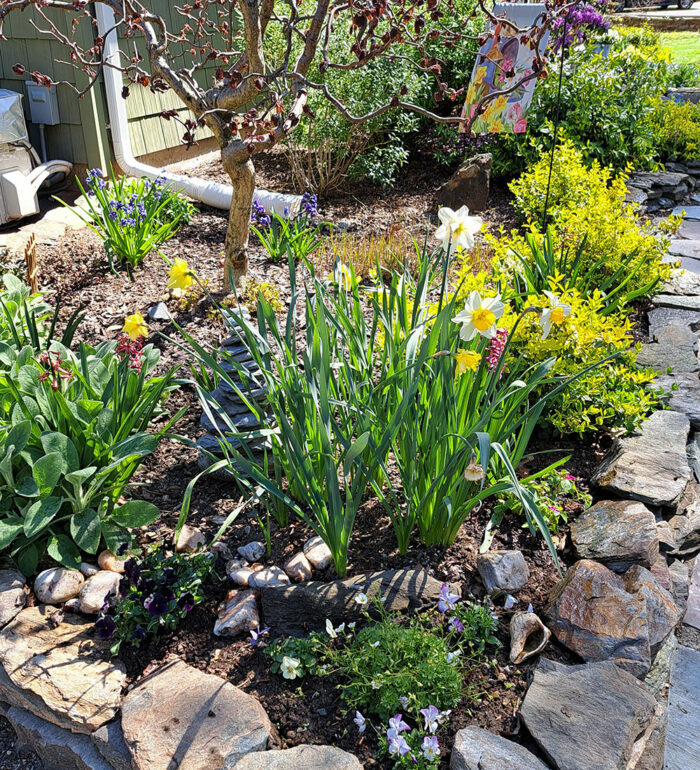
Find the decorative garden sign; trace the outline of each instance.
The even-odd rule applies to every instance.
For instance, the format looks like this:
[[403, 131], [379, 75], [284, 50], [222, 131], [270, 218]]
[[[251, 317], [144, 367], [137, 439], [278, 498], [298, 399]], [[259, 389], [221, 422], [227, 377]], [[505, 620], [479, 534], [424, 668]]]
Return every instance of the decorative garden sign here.
[[[472, 117], [485, 97], [496, 91], [505, 92], [487, 103], [472, 125], [473, 133], [499, 133], [503, 132], [524, 133], [526, 129], [526, 113], [531, 102], [537, 77], [532, 65], [536, 60], [531, 37], [523, 33], [524, 28], [530, 28], [538, 17], [545, 12], [545, 6], [541, 4], [500, 3], [494, 6], [494, 15], [505, 20], [490, 23], [485, 40], [479, 49], [466, 98], [463, 114]], [[547, 31], [539, 41], [541, 55], [546, 48], [549, 35]], [[512, 84], [513, 90], [507, 91]]]

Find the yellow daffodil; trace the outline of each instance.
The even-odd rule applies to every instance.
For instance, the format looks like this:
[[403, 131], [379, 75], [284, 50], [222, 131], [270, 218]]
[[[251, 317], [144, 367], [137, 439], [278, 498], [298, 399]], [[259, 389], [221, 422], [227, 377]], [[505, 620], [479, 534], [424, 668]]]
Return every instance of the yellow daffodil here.
[[441, 241], [443, 250], [453, 252], [465, 249], [471, 249], [474, 245], [474, 235], [481, 229], [482, 221], [481, 217], [469, 216], [469, 210], [467, 206], [462, 206], [456, 212], [448, 207], [441, 207], [438, 212], [438, 217], [441, 223], [435, 233], [436, 239]]
[[140, 337], [148, 337], [148, 331], [147, 326], [141, 314], [138, 312], [126, 317], [122, 331], [128, 335], [134, 341]]
[[169, 269], [169, 279], [167, 285], [169, 289], [177, 289], [183, 291], [190, 288], [194, 280], [194, 272], [190, 270], [185, 260], [177, 257]]
[[477, 68], [473, 82], [474, 87], [475, 86], [481, 83], [484, 79], [486, 75], [487, 69], [485, 66], [482, 66]]
[[562, 303], [557, 295], [546, 290], [544, 293], [550, 301], [550, 307], [544, 309], [541, 314], [539, 322], [543, 330], [542, 340], [546, 339], [550, 332], [552, 324], [559, 325], [563, 323], [566, 317], [570, 316], [571, 312], [571, 308], [568, 304]]
[[496, 321], [504, 313], [505, 307], [499, 295], [482, 299], [478, 291], [474, 290], [470, 294], [466, 301], [464, 310], [455, 316], [452, 321], [461, 325], [460, 334], [461, 339], [468, 342], [478, 334], [489, 339], [496, 334]]
[[455, 376], [458, 377], [468, 370], [475, 371], [477, 370], [481, 359], [481, 355], [473, 351], [465, 350], [460, 350], [455, 354], [456, 364]]

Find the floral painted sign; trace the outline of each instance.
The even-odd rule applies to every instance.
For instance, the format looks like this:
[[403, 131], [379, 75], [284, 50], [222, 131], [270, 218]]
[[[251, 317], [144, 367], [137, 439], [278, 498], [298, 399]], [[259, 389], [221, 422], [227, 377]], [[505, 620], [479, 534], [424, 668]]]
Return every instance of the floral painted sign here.
[[[472, 118], [482, 99], [491, 93], [504, 90], [531, 74], [536, 55], [527, 39], [507, 24], [500, 22], [496, 23], [491, 22], [485, 40], [478, 53], [467, 94], [463, 114]], [[501, 95], [487, 103], [472, 125], [473, 134], [510, 132], [524, 133], [527, 125], [526, 114], [532, 98], [537, 77], [523, 83], [510, 93]], [[520, 29], [531, 28], [546, 8], [541, 4], [498, 3], [494, 6], [493, 15], [511, 22]], [[548, 38], [548, 33], [540, 40], [540, 53], [544, 53]]]

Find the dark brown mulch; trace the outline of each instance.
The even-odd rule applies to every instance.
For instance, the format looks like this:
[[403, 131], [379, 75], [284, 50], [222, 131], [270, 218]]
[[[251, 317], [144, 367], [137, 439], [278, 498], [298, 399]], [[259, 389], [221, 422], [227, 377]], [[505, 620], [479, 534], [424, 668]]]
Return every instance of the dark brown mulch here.
[[[198, 668], [223, 677], [261, 699], [286, 747], [305, 742], [333, 743], [355, 753], [366, 766], [388, 767], [387, 762], [374, 762], [375, 739], [368, 734], [359, 744], [351, 716], [344, 714], [338, 691], [325, 679], [306, 679], [293, 685], [270, 673], [265, 656], [246, 639], [226, 639], [212, 636], [216, 607], [230, 585], [212, 585], [210, 600], [193, 611], [177, 633], [140, 649], [125, 649], [121, 654], [133, 682], [159, 662], [175, 654]], [[109, 272], [100, 240], [89, 231], [72, 232], [57, 245], [39, 249], [40, 288], [53, 290], [63, 306], [64, 315], [83, 305], [86, 315], [78, 337], [92, 343], [116, 337], [127, 314], [146, 311], [158, 301], [165, 301], [176, 322], [201, 342], [216, 345], [225, 333], [213, 318], [207, 299], [186, 308], [167, 298], [167, 265], [154, 253], [130, 276]], [[437, 579], [463, 583], [463, 596], [483, 594], [475, 565], [482, 534], [491, 512], [487, 506], [467, 520], [454, 544], [447, 548], [425, 548], [414, 539], [406, 556], [398, 555], [389, 518], [369, 500], [359, 513], [350, 549], [349, 574], [394, 567], [425, 566]], [[380, 232], [402, 221], [414, 234], [436, 210], [435, 192], [448, 173], [419, 162], [390, 192], [364, 184], [360, 190], [322, 202], [322, 213], [330, 219], [354, 219], [358, 232]], [[499, 611], [499, 634], [503, 647], [469, 673], [465, 682], [478, 699], [464, 698], [452, 714], [447, 737], [472, 722], [530, 744], [519, 731], [517, 710], [525, 690], [531, 664], [514, 667], [507, 662], [509, 612]], [[135, 479], [139, 484], [133, 494], [155, 503], [162, 512], [161, 520], [144, 534], [145, 541], [170, 538], [186, 485], [197, 472], [196, 451], [168, 438], [146, 462]], [[219, 285], [226, 221], [222, 213], [204, 208], [194, 222], [163, 247], [169, 258], [184, 257], [202, 280]], [[523, 528], [520, 521], [507, 520], [496, 535], [495, 547], [522, 549], [532, 573], [528, 588], [521, 593], [516, 609], [532, 607], [539, 613], [559, 575], [542, 541]], [[242, 498], [234, 483], [208, 477], [196, 489], [189, 521], [211, 536]], [[554, 446], [572, 457], [567, 466], [585, 486], [599, 454], [605, 447], [578, 440], [559, 440], [543, 431], [534, 436], [534, 449], [551, 450]], [[150, 341], [162, 350], [162, 367], [186, 363], [185, 353], [174, 343], [179, 333], [171, 322], [149, 322]], [[250, 254], [250, 273], [253, 279], [277, 284], [283, 299], [290, 295], [286, 266], [273, 265], [254, 243]], [[300, 548], [313, 533], [302, 523], [296, 522], [283, 531], [273, 531], [271, 561], [278, 564]], [[178, 433], [194, 440], [202, 431], [198, 423], [201, 413], [191, 388], [186, 385], [169, 399], [171, 412], [185, 404], [190, 410], [176, 427]], [[253, 511], [235, 521], [223, 539], [234, 550], [240, 544], [263, 537]], [[493, 225], [513, 226], [515, 220], [504, 190], [496, 188], [492, 196], [493, 206], [483, 216]], [[553, 643], [547, 655], [571, 661], [570, 655]], [[564, 567], [572, 559], [562, 538], [560, 554]], [[215, 179], [222, 171], [213, 166], [197, 171]], [[262, 167], [262, 183], [275, 180], [271, 170]], [[542, 455], [532, 461], [532, 467], [556, 455]], [[441, 740], [447, 767], [449, 740]], [[333, 579], [331, 569], [317, 578]], [[185, 365], [181, 376], [189, 376]]]

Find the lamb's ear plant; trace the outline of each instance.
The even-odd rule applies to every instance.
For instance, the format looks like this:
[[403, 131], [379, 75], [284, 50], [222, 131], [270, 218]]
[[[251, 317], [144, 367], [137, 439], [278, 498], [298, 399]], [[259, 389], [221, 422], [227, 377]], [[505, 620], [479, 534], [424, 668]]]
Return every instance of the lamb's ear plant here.
[[80, 564], [82, 553], [96, 554], [102, 543], [113, 551], [131, 540], [130, 529], [151, 523], [160, 515], [156, 506], [138, 499], [119, 504], [132, 476], [184, 410], [179, 411], [155, 432], [146, 432], [155, 416], [160, 413], [162, 399], [174, 386], [174, 370], [157, 377], [148, 376], [158, 361], [158, 352], [149, 346], [144, 348], [139, 371], [133, 369], [133, 360], [117, 354], [114, 343], [106, 343], [94, 348], [82, 345], [76, 355], [57, 343], [36, 359], [29, 345], [18, 352], [0, 344], [0, 359], [6, 368], [0, 374], [0, 501], [0, 550], [7, 549], [25, 574], [32, 574], [45, 552], [60, 564], [74, 568]]

